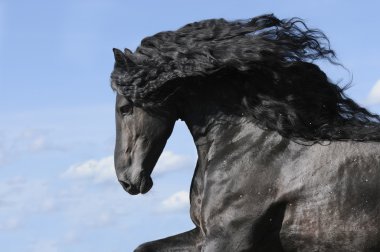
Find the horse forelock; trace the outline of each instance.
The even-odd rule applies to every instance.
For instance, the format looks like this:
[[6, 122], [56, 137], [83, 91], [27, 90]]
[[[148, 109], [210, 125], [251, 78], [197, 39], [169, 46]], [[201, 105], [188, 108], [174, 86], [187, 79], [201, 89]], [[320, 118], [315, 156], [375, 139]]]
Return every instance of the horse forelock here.
[[[263, 93], [245, 92], [250, 95], [246, 108], [257, 122], [267, 128], [279, 131], [282, 135], [318, 141], [319, 140], [349, 139], [360, 140], [380, 140], [379, 125], [380, 117], [369, 112], [344, 95], [344, 89], [330, 82], [325, 75], [312, 61], [324, 58], [334, 64], [338, 64], [328, 39], [321, 31], [308, 28], [302, 20], [298, 18], [280, 20], [272, 15], [264, 15], [249, 20], [227, 21], [223, 19], [212, 19], [188, 24], [176, 31], [162, 32], [142, 40], [141, 44], [133, 54], [138, 64], [125, 71], [115, 71], [111, 78], [112, 88], [137, 103], [161, 103], [185, 82], [175, 80], [191, 77], [202, 77], [233, 70], [247, 77], [247, 82], [251, 80], [249, 90], [268, 90]], [[265, 83], [256, 81], [264, 75]]]

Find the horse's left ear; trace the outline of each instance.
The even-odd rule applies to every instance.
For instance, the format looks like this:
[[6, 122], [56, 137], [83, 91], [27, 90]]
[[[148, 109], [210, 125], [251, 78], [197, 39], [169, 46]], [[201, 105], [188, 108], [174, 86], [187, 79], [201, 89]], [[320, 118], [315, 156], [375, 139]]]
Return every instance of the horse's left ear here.
[[122, 51], [116, 48], [113, 48], [113, 51], [116, 64], [120, 66], [127, 66], [127, 61], [126, 57]]
[[127, 50], [126, 48], [124, 53], [120, 50], [116, 48], [113, 48], [113, 50], [115, 58], [116, 63], [121, 66], [132, 67], [136, 65], [136, 62], [132, 52], [128, 49]]

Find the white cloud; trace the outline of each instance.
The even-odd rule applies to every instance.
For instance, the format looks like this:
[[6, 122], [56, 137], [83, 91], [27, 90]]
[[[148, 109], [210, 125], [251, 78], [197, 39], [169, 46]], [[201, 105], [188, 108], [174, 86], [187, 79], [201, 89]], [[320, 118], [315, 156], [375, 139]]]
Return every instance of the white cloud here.
[[0, 165], [3, 165], [11, 161], [16, 160], [21, 157], [29, 154], [33, 154], [45, 151], [65, 151], [67, 147], [58, 145], [52, 142], [52, 137], [49, 136], [49, 130], [33, 129], [25, 129], [17, 132], [12, 132], [8, 130], [0, 132]]
[[[189, 205], [188, 193], [183, 191], [183, 183], [157, 187], [150, 195], [131, 196], [124, 192], [117, 183], [110, 183], [99, 186], [95, 185], [89, 186], [86, 181], [78, 180], [64, 180], [57, 183], [49, 183], [33, 179], [20, 177], [16, 177], [0, 181], [0, 199], [13, 202], [0, 208], [0, 237], [2, 232], [11, 233], [14, 229], [21, 233], [31, 233], [34, 229], [28, 223], [41, 223], [40, 228], [32, 239], [37, 239], [26, 245], [30, 247], [24, 251], [54, 252], [64, 250], [66, 246], [75, 246], [74, 243], [86, 244], [90, 242], [89, 238], [86, 234], [91, 230], [95, 230], [101, 234], [106, 234], [111, 229], [117, 232], [128, 230], [132, 230], [136, 227], [141, 225], [141, 218], [147, 219], [151, 223], [161, 223], [160, 217], [156, 213], [170, 214], [176, 212], [184, 213]], [[53, 217], [54, 221], [54, 233], [49, 229], [44, 230], [44, 226], [49, 224]], [[172, 188], [176, 193], [166, 199], [159, 195], [167, 195], [168, 187]], [[131, 240], [137, 238], [133, 235], [129, 235]]]
[[28, 180], [22, 177], [15, 177], [2, 180], [0, 180], [0, 196], [1, 200], [5, 203], [1, 209], [0, 207], [0, 214], [5, 214], [6, 218], [8, 218], [10, 213], [20, 215], [22, 215], [26, 213], [39, 212], [44, 209], [48, 211], [47, 207], [51, 209], [50, 203], [46, 202], [45, 203], [46, 199], [53, 198], [49, 189], [49, 185], [46, 181], [40, 180]]
[[12, 217], [10, 218], [5, 220], [1, 223], [0, 224], [0, 230], [7, 231], [14, 230], [20, 227], [21, 226], [21, 222], [19, 218]]
[[47, 199], [43, 199], [43, 201], [41, 203], [40, 210], [44, 212], [54, 212], [52, 211], [57, 210], [56, 208], [56, 204], [54, 200], [55, 199], [49, 198], [45, 198]]
[[170, 151], [164, 151], [161, 156], [154, 170], [155, 175], [156, 174], [161, 174], [169, 171], [176, 170], [184, 168], [189, 163], [190, 159], [189, 157], [181, 155], [178, 155]]
[[81, 179], [86, 178], [93, 180], [95, 182], [102, 182], [110, 180], [115, 180], [116, 176], [114, 171], [113, 156], [109, 156], [98, 160], [89, 160], [80, 164], [72, 166], [61, 175], [65, 178]]
[[189, 193], [185, 191], [179, 191], [161, 202], [160, 210], [164, 212], [169, 212], [181, 210], [188, 208], [190, 204], [189, 199]]
[[367, 100], [369, 104], [379, 104], [380, 102], [380, 80], [378, 80], [372, 88], [368, 96]]
[[36, 152], [50, 150], [62, 150], [66, 149], [62, 146], [59, 146], [51, 142], [51, 140], [49, 137], [49, 130], [33, 129], [25, 129], [18, 134], [13, 140], [13, 144], [12, 148], [14, 152]]
[[43, 150], [46, 146], [46, 138], [42, 136], [40, 136], [32, 140], [30, 144], [30, 148], [32, 151], [36, 151]]
[[52, 240], [44, 240], [42, 241], [38, 241], [32, 244], [32, 251], [35, 252], [57, 252], [59, 251], [57, 242]]
[[[109, 181], [115, 181], [116, 177], [114, 169], [114, 165], [113, 156], [109, 156], [98, 160], [92, 159], [76, 165], [69, 167], [62, 175], [63, 178], [81, 179], [89, 179], [96, 183], [99, 183]], [[170, 151], [164, 151], [159, 159], [154, 171], [154, 174], [162, 174], [173, 170], [182, 169], [189, 163], [190, 159], [186, 156], [179, 155], [174, 153]]]
[[7, 158], [6, 157], [6, 152], [5, 148], [1, 145], [0, 146], [0, 166], [6, 163]]
[[27, 129], [18, 134], [20, 135], [18, 135], [14, 140], [13, 147], [14, 150], [19, 151], [25, 151], [36, 152], [45, 149], [46, 145], [46, 132], [39, 130], [31, 129]]
[[91, 226], [98, 227], [104, 227], [109, 225], [113, 223], [114, 219], [110, 213], [102, 212], [103, 213], [99, 213], [97, 217], [94, 221], [94, 222], [90, 224]]
[[24, 225], [21, 220], [27, 219], [35, 214], [44, 213], [52, 213], [58, 210], [54, 194], [48, 182], [41, 180], [31, 179], [29, 180], [22, 177], [7, 178], [9, 179], [0, 180], [0, 230], [12, 230]]
[[72, 244], [76, 243], [80, 241], [80, 237], [78, 233], [75, 231], [71, 230], [67, 232], [64, 236], [63, 242], [66, 244]]

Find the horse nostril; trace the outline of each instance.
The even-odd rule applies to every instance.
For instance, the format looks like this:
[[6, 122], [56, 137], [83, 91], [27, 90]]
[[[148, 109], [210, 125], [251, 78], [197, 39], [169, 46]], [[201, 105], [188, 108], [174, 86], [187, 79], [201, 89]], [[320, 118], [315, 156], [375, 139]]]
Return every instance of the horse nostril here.
[[140, 193], [140, 190], [128, 180], [126, 179], [122, 179], [124, 180], [119, 180], [119, 182], [122, 186], [125, 191], [132, 195], [136, 195], [136, 194]]
[[131, 187], [131, 183], [128, 181], [127, 181], [123, 180], [125, 181], [119, 180], [120, 184], [122, 185], [125, 190], [129, 190]]

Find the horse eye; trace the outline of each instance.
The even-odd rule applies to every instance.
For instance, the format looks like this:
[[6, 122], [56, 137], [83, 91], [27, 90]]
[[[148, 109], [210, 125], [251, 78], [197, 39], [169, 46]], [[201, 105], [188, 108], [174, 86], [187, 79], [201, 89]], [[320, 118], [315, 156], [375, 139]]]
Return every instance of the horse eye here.
[[120, 110], [119, 108], [121, 115], [123, 115], [123, 116], [132, 114], [133, 110], [133, 106], [129, 105], [125, 105], [125, 106], [120, 107]]

